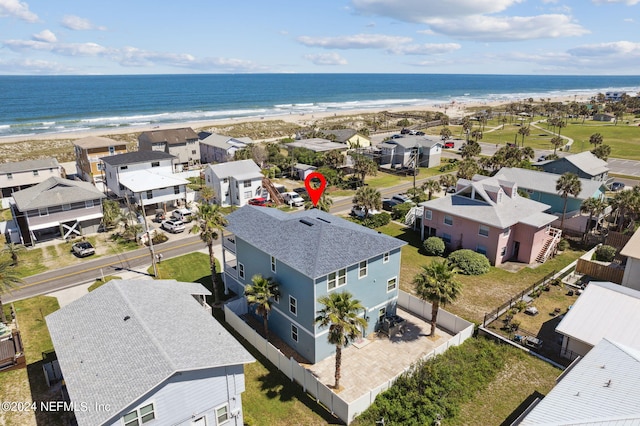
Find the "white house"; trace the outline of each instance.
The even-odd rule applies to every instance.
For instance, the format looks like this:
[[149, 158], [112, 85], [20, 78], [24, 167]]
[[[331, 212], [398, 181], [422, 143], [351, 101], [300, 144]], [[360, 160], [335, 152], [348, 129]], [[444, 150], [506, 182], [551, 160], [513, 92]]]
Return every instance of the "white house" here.
[[201, 161], [203, 164], [210, 163], [220, 163], [233, 160], [236, 151], [247, 147], [255, 142], [249, 137], [235, 138], [228, 136], [213, 133], [200, 141], [200, 149]]
[[206, 185], [212, 187], [215, 195], [214, 202], [222, 206], [231, 206], [229, 205], [241, 206], [245, 205], [250, 199], [263, 196], [264, 190], [262, 184], [263, 176], [259, 168], [253, 160], [248, 159], [212, 165], [208, 165], [205, 170], [205, 179]]
[[108, 283], [46, 317], [48, 326], [69, 398], [79, 426], [117, 425], [128, 426], [144, 424], [171, 425], [243, 425], [241, 394], [245, 389], [243, 364], [254, 362], [254, 358], [241, 346], [211, 314], [202, 300], [211, 293], [200, 284], [179, 282], [172, 280], [115, 280]]
[[65, 171], [55, 158], [44, 158], [46, 159], [29, 160], [0, 164], [0, 189], [2, 198], [6, 198], [11, 197], [13, 192], [19, 191], [28, 188], [46, 180], [51, 177], [55, 177], [64, 178], [66, 175]]
[[186, 186], [189, 182], [174, 173], [175, 156], [159, 151], [139, 151], [117, 155], [102, 158], [106, 185], [118, 197], [128, 197], [138, 205], [153, 206], [166, 209], [166, 205], [178, 205], [186, 203]]

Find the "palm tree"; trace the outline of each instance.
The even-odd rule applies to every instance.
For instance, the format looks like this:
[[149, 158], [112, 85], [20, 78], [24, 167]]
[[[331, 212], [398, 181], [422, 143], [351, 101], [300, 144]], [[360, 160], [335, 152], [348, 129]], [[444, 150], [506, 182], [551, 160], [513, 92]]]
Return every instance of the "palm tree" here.
[[199, 192], [200, 197], [205, 203], [209, 204], [215, 197], [215, 193], [212, 187], [205, 185], [203, 186], [202, 186]]
[[591, 151], [591, 153], [600, 159], [607, 161], [608, 158], [611, 153], [611, 148], [609, 145], [603, 144], [598, 146]]
[[333, 204], [333, 200], [324, 193], [323, 193], [318, 201], [317, 205], [314, 206], [312, 202], [310, 201], [305, 202], [304, 207], [305, 210], [310, 210], [308, 209], [316, 208], [320, 210], [325, 212], [329, 212], [331, 207]]
[[252, 284], [246, 286], [244, 292], [247, 302], [251, 305], [255, 305], [257, 314], [262, 316], [265, 336], [268, 341], [269, 339], [268, 326], [268, 316], [272, 308], [273, 303], [280, 296], [279, 288], [279, 284], [270, 277], [266, 278], [259, 274], [252, 276]]
[[364, 208], [364, 218], [368, 217], [369, 211], [375, 209], [379, 210], [382, 205], [382, 197], [380, 192], [374, 188], [366, 186], [358, 188], [352, 201], [356, 205]]
[[1, 252], [9, 254], [12, 260], [11, 266], [17, 266], [19, 262], [19, 255], [26, 250], [25, 246], [21, 244], [7, 243], [5, 248]]
[[596, 133], [591, 135], [589, 140], [590, 144], [594, 145], [594, 148], [599, 147], [597, 146], [603, 143], [603, 137], [600, 133]]
[[360, 179], [361, 185], [364, 185], [364, 181], [367, 175], [371, 175], [375, 176], [377, 173], [377, 164], [371, 159], [363, 155], [357, 154], [359, 155], [352, 155], [353, 161], [354, 161], [353, 168], [354, 172]]
[[554, 136], [550, 141], [551, 143], [554, 147], [554, 154], [556, 154], [557, 149], [564, 144], [564, 139], [558, 136]]
[[582, 186], [581, 182], [579, 178], [576, 174], [570, 172], [566, 172], [559, 177], [556, 184], [556, 190], [564, 200], [563, 211], [563, 215], [561, 221], [561, 230], [564, 231], [564, 222], [566, 213], [566, 209], [569, 195], [576, 196], [581, 192]]
[[621, 232], [624, 226], [628, 214], [637, 210], [640, 205], [640, 199], [638, 196], [638, 191], [636, 191], [636, 186], [631, 190], [626, 190], [616, 193], [611, 200], [611, 206], [616, 211], [618, 218], [618, 231]]
[[452, 174], [444, 174], [439, 177], [439, 181], [440, 185], [444, 188], [446, 194], [447, 189], [451, 187], [455, 187], [457, 183], [457, 177]]
[[222, 214], [218, 205], [214, 204], [200, 204], [198, 211], [194, 213], [195, 226], [191, 229], [191, 233], [199, 234], [202, 241], [207, 245], [208, 249], [214, 296], [214, 302], [217, 306], [219, 300], [217, 276], [215, 265], [215, 259], [213, 247], [214, 241], [218, 239], [219, 235], [222, 235], [222, 228], [227, 223], [226, 219]]
[[422, 191], [427, 192], [428, 194], [428, 200], [431, 200], [433, 192], [439, 191], [441, 188], [440, 182], [432, 179], [424, 182], [421, 186]]
[[341, 374], [342, 348], [351, 341], [357, 339], [361, 334], [361, 329], [367, 327], [368, 321], [364, 318], [357, 315], [365, 309], [361, 304], [359, 300], [353, 299], [351, 293], [345, 291], [340, 293], [334, 292], [319, 298], [318, 302], [324, 306], [317, 314], [314, 322], [322, 327], [329, 327], [328, 338], [329, 343], [336, 346], [335, 373], [335, 382], [334, 389], [338, 390]]
[[519, 133], [522, 137], [522, 145], [524, 148], [524, 142], [525, 136], [529, 136], [530, 134], [530, 130], [529, 126], [522, 126], [518, 131], [518, 135]]
[[[0, 262], [0, 296], [5, 293], [10, 293], [12, 289], [17, 287], [24, 282], [21, 279], [17, 274], [9, 261]], [[7, 322], [2, 303], [1, 296], [0, 298], [0, 319], [3, 323]]]
[[413, 278], [413, 283], [417, 294], [421, 299], [432, 303], [431, 326], [430, 336], [435, 336], [437, 316], [440, 305], [454, 302], [461, 293], [462, 285], [454, 279], [458, 271], [445, 258], [441, 261], [435, 259], [429, 266], [422, 266], [423, 270]]
[[440, 132], [440, 136], [442, 141], [445, 142], [451, 138], [452, 134], [451, 130], [447, 127], [443, 127]]
[[585, 213], [589, 213], [589, 218], [587, 224], [586, 224], [583, 238], [585, 238], [589, 230], [593, 216], [595, 215], [599, 216], [604, 210], [607, 204], [603, 200], [596, 198], [588, 198], [582, 202], [581, 207], [581, 212]]
[[114, 228], [118, 223], [122, 216], [122, 212], [119, 205], [118, 201], [105, 199], [102, 203], [103, 218], [102, 220], [105, 228], [110, 229]]
[[480, 145], [476, 142], [468, 142], [460, 149], [460, 154], [463, 159], [469, 159], [474, 157], [480, 155], [481, 151], [481, 149]]

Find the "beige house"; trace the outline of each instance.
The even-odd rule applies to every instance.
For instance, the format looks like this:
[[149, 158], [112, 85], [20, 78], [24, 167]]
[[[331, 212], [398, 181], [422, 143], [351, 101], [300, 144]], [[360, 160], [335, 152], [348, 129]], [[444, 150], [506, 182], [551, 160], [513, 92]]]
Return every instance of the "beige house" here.
[[126, 153], [127, 151], [127, 143], [103, 137], [90, 136], [74, 141], [76, 160], [76, 165], [77, 175], [84, 181], [95, 183], [103, 181], [102, 165], [101, 158], [103, 157]]
[[354, 149], [357, 148], [365, 148], [371, 146], [371, 142], [368, 137], [358, 133], [355, 129], [340, 129], [332, 130], [324, 129], [320, 131], [328, 138], [332, 139], [333, 141], [345, 144], [350, 148]]
[[138, 138], [139, 144], [139, 151], [158, 151], [167, 153], [176, 156], [178, 159], [176, 166], [178, 173], [186, 166], [190, 166], [200, 164], [200, 147], [198, 134], [191, 128], [184, 128], [160, 130], [146, 131], [141, 133]]
[[65, 177], [65, 171], [55, 158], [44, 158], [46, 159], [31, 160], [9, 163], [0, 164], [0, 189], [2, 193], [2, 198], [11, 197], [14, 192], [26, 189], [46, 180], [51, 177]]

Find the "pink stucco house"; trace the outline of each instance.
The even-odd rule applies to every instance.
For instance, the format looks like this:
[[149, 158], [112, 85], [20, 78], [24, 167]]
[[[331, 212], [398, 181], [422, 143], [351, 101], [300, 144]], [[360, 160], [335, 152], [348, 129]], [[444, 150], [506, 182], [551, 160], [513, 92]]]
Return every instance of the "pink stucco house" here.
[[558, 217], [544, 212], [551, 206], [518, 195], [516, 183], [499, 179], [495, 177], [475, 176], [473, 182], [462, 178], [458, 181], [456, 191], [453, 195], [421, 203], [423, 208], [422, 227], [422, 239], [432, 236], [437, 236], [443, 239], [450, 250], [470, 249], [486, 255], [490, 262], [496, 266], [510, 260], [526, 263], [543, 262], [553, 253], [556, 245], [560, 239], [561, 231], [549, 225]]

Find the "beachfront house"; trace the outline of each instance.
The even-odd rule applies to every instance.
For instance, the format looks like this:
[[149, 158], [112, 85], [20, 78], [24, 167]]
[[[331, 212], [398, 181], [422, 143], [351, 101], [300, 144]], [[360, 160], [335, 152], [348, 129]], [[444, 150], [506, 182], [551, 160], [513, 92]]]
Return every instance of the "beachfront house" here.
[[435, 167], [440, 165], [441, 156], [443, 145], [440, 138], [421, 136], [406, 135], [402, 138], [388, 139], [377, 146], [380, 150], [380, 167], [384, 169], [404, 169], [418, 167]]
[[200, 149], [201, 163], [205, 164], [210, 163], [220, 163], [234, 160], [235, 151], [248, 147], [255, 142], [252, 139], [248, 137], [235, 138], [228, 136], [213, 133], [200, 140]]
[[[379, 328], [386, 314], [395, 314], [399, 288], [401, 248], [406, 243], [357, 224], [315, 209], [289, 214], [276, 209], [252, 206], [244, 206], [227, 216], [228, 222], [223, 238], [223, 257], [225, 289], [243, 296], [245, 286], [252, 283], [252, 277], [257, 274], [272, 278], [278, 283], [280, 294], [268, 318], [269, 330], [311, 363], [316, 363], [334, 353], [336, 347], [327, 342], [327, 329], [317, 327], [314, 321], [317, 311], [322, 309], [317, 299], [333, 292], [349, 291], [366, 308], [359, 314], [368, 320], [368, 326], [362, 331], [365, 337]], [[239, 304], [240, 308], [247, 310], [247, 304]]]
[[258, 197], [266, 197], [266, 192], [263, 188], [263, 176], [260, 169], [253, 160], [249, 159], [209, 165], [205, 169], [205, 184], [213, 189], [214, 193], [214, 197], [213, 202], [222, 206], [244, 206], [250, 199]]
[[55, 158], [44, 158], [46, 159], [30, 160], [0, 164], [0, 188], [3, 198], [11, 197], [14, 192], [26, 189], [46, 180], [51, 177], [58, 177], [63, 178], [66, 176], [65, 171]]
[[103, 163], [100, 158], [104, 157], [127, 153], [127, 143], [123, 141], [117, 141], [106, 137], [91, 136], [79, 139], [73, 142], [75, 151], [76, 161], [76, 173], [82, 180], [96, 184], [104, 182], [102, 170]]
[[562, 344], [560, 356], [570, 359], [574, 359], [578, 356], [584, 356], [604, 338], [617, 342], [624, 345], [640, 349], [640, 332], [637, 325], [640, 320], [640, 291], [610, 282], [601, 282], [591, 281], [566, 314], [556, 328], [556, 332], [562, 335]]
[[577, 154], [569, 155], [557, 159], [540, 162], [535, 165], [546, 172], [561, 175], [567, 172], [575, 173], [578, 177], [591, 180], [607, 181], [609, 168], [607, 162], [597, 157], [588, 151]]
[[74, 408], [75, 420], [79, 426], [113, 425], [124, 426], [148, 424], [169, 425], [243, 425], [242, 393], [245, 389], [244, 365], [255, 360], [211, 314], [211, 308], [204, 303], [204, 296], [212, 294], [199, 283], [178, 282], [173, 280], [113, 280], [46, 317], [46, 321], [64, 382], [63, 386]]
[[106, 196], [92, 184], [87, 182], [66, 179], [58, 177], [51, 177], [43, 182], [23, 190], [13, 193], [14, 203], [10, 204], [14, 222], [17, 226], [16, 231], [10, 229], [8, 233], [11, 242], [19, 242], [28, 246], [32, 246], [40, 242], [58, 238], [67, 239], [97, 232], [103, 216], [101, 201]]
[[167, 206], [179, 206], [187, 203], [187, 180], [174, 173], [176, 156], [158, 151], [136, 151], [102, 158], [105, 183], [109, 190], [118, 198], [127, 198], [132, 202], [142, 206], [148, 206], [167, 211]]
[[145, 131], [141, 133], [138, 138], [139, 146], [139, 151], [158, 151], [173, 155], [178, 159], [175, 163], [176, 171], [181, 172], [186, 167], [200, 164], [200, 147], [198, 135], [191, 127], [183, 128]]
[[524, 263], [543, 262], [553, 254], [556, 246], [560, 239], [561, 231], [550, 226], [558, 217], [544, 212], [549, 209], [549, 205], [520, 196], [516, 183], [493, 177], [478, 176], [474, 181], [459, 178], [455, 194], [421, 203], [423, 210], [421, 237], [424, 239], [430, 236], [437, 236], [443, 239], [449, 250], [470, 249], [485, 255], [494, 266], [498, 266], [508, 261], [515, 261]]

